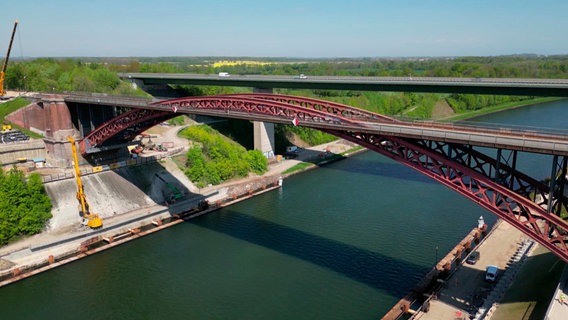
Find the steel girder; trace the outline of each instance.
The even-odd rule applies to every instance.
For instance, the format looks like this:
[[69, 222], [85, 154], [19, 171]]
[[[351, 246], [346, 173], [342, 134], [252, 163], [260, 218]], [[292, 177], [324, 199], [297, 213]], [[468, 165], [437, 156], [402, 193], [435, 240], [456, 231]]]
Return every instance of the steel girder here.
[[174, 113], [169, 111], [148, 109], [132, 109], [106, 122], [88, 134], [85, 138], [80, 141], [80, 151], [83, 156], [87, 155], [92, 148], [100, 147], [105, 141], [122, 133], [122, 139], [126, 141], [134, 139], [139, 134], [145, 130], [163, 121], [178, 116]]
[[354, 108], [321, 100], [279, 95], [278, 100], [267, 98], [271, 95], [260, 95], [256, 97], [244, 95], [219, 95], [221, 96], [191, 97], [163, 101], [152, 104], [153, 109], [133, 109], [116, 117], [97, 128], [80, 141], [80, 151], [84, 156], [111, 138], [123, 134], [122, 140], [130, 140], [146, 129], [160, 122], [176, 116], [180, 113], [195, 113], [200, 110], [208, 110], [227, 112], [243, 112], [249, 114], [257, 114], [262, 117], [273, 116], [275, 120], [284, 118], [290, 120], [296, 119], [305, 125], [309, 123], [316, 124], [326, 123], [341, 124], [354, 124], [357, 119], [368, 121], [382, 119], [391, 122], [390, 118], [374, 114]]
[[[290, 100], [275, 100], [264, 98], [256, 98], [255, 95], [219, 95], [220, 96], [195, 97], [191, 97], [161, 101], [154, 104], [155, 105], [170, 108], [178, 112], [187, 113], [196, 113], [200, 110], [205, 110], [220, 111], [219, 116], [223, 116], [230, 112], [239, 112], [260, 115], [259, 120], [264, 119], [268, 122], [274, 121], [279, 122], [288, 122], [282, 120], [287, 120], [291, 121], [295, 119], [300, 123], [304, 125], [328, 123], [333, 124], [355, 124], [358, 119], [351, 119], [349, 116], [358, 112], [358, 109], [346, 106], [342, 109], [329, 107], [328, 108], [320, 107], [315, 108], [312, 103], [309, 108], [307, 105], [295, 104], [289, 101], [300, 101], [300, 98], [291, 96], [280, 96], [290, 98]], [[310, 99], [313, 101], [319, 101], [322, 106], [324, 101]], [[268, 95], [256, 95], [257, 96], [270, 96]], [[351, 113], [347, 111], [350, 109]]]
[[554, 173], [557, 178], [551, 182], [552, 187], [521, 172], [516, 169], [517, 151], [509, 151], [508, 157], [504, 155], [502, 149], [497, 149], [497, 157], [493, 158], [468, 146], [457, 144], [425, 140], [415, 140], [416, 144], [435, 152], [462, 165], [464, 165], [516, 193], [526, 198], [532, 199], [540, 206], [546, 206], [548, 212], [552, 212], [559, 216], [563, 207], [568, 212], [568, 199], [564, 194], [563, 185], [564, 187], [563, 175], [557, 173], [565, 172], [566, 159], [564, 156], [564, 163], [555, 168]]
[[[404, 139], [388, 136], [319, 128], [321, 130], [359, 144], [404, 164], [433, 179], [468, 198], [511, 224], [540, 243], [567, 262], [568, 258], [567, 236], [568, 224], [553, 213], [560, 209], [548, 210], [543, 207], [545, 203], [558, 207], [567, 203], [554, 198], [562, 199], [562, 187], [554, 186], [555, 178], [548, 186], [516, 170], [516, 151], [511, 154], [512, 162], [505, 161], [500, 149], [496, 160], [467, 146], [433, 141]], [[164, 101], [152, 104], [155, 109], [133, 109], [106, 123], [89, 134], [81, 143], [82, 153], [89, 146], [98, 146], [113, 136], [124, 132], [125, 138], [134, 138], [136, 134], [153, 125], [178, 115], [174, 112], [187, 113], [199, 113], [199, 110], [218, 111], [220, 117], [230, 112], [254, 114], [267, 121], [284, 122], [298, 120], [300, 125], [315, 126], [327, 123], [354, 125], [359, 121], [374, 122], [397, 122], [397, 120], [340, 104], [314, 99], [280, 95], [256, 94], [239, 94], [233, 95], [181, 98]], [[542, 200], [537, 204], [528, 197], [531, 193], [539, 195]], [[566, 170], [566, 159], [563, 160], [562, 169]], [[549, 190], [553, 190], [553, 197], [549, 199]]]
[[365, 110], [354, 108], [350, 106], [328, 101], [317, 99], [296, 96], [273, 94], [267, 94], [252, 93], [248, 94], [241, 94], [223, 95], [229, 97], [229, 96], [278, 101], [289, 105], [293, 105], [324, 112], [334, 115], [338, 115], [342, 117], [357, 121], [380, 122], [394, 122], [398, 120], [383, 115], [370, 112]]
[[[332, 130], [322, 130], [329, 133], [356, 143], [406, 165], [431, 178], [457, 192], [503, 219], [544, 246], [565, 261], [568, 262], [568, 223], [557, 216], [548, 212], [542, 206], [496, 182], [479, 170], [486, 165], [473, 166], [477, 169], [470, 168], [466, 165], [428, 148], [413, 140], [358, 132], [352, 132]], [[521, 174], [514, 174], [515, 179], [520, 179]]]

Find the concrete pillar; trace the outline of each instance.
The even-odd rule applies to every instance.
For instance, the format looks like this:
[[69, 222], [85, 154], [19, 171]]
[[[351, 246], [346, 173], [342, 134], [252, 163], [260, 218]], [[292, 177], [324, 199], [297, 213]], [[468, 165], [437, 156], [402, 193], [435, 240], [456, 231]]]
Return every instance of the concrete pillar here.
[[[264, 154], [266, 158], [274, 158], [275, 139], [274, 136], [274, 124], [256, 121], [253, 121], [254, 137], [254, 149], [259, 150]], [[253, 88], [253, 93], [273, 93], [273, 88]]]
[[253, 122], [254, 134], [254, 149], [259, 150], [268, 158], [274, 158], [274, 123], [268, 123], [255, 121]]

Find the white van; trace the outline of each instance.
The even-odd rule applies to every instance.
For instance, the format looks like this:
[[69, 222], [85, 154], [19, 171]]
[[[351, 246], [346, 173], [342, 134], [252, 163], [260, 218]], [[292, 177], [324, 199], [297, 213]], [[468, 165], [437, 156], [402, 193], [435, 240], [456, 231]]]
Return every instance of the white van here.
[[231, 75], [227, 72], [219, 72], [218, 75], [220, 77], [228, 77]]
[[485, 280], [488, 282], [495, 282], [496, 279], [498, 274], [498, 267], [493, 265], [489, 265], [491, 266], [487, 266], [486, 269]]

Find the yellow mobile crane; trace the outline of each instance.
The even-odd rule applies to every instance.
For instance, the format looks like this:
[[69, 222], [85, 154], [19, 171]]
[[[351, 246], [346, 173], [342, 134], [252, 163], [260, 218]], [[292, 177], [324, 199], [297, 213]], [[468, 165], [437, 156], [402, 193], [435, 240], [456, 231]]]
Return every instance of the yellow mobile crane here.
[[10, 41], [5, 59], [3, 64], [2, 69], [0, 72], [0, 97], [4, 96], [5, 95], [4, 84], [5, 74], [7, 67], [10, 54], [14, 37], [18, 23], [18, 20], [15, 20], [15, 22], [12, 33]]
[[97, 215], [99, 214], [90, 213], [90, 209], [84, 193], [83, 186], [81, 181], [80, 172], [78, 161], [77, 150], [75, 143], [75, 141], [72, 137], [68, 136], [67, 138], [71, 143], [74, 162], [75, 174], [78, 186], [78, 190], [76, 196], [80, 203], [80, 214], [87, 222], [87, 226], [94, 229], [102, 227], [103, 223], [101, 218]]

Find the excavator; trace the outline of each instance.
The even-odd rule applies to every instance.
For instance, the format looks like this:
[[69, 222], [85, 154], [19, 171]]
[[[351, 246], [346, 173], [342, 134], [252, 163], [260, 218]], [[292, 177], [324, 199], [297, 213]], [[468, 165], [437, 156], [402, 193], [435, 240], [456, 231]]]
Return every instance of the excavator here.
[[4, 89], [4, 83], [5, 75], [11, 50], [13, 41], [18, 23], [18, 20], [16, 20], [13, 29], [10, 41], [5, 59], [3, 64], [2, 69], [0, 72], [0, 97], [3, 97], [6, 93]]
[[158, 174], [156, 172], [155, 176], [160, 180], [163, 181], [166, 185], [166, 186], [172, 193], [169, 200], [174, 202], [182, 198], [183, 196], [183, 194], [175, 187], [164, 179]]
[[77, 182], [78, 189], [76, 197], [80, 204], [79, 208], [81, 217], [86, 221], [86, 225], [93, 229], [96, 229], [102, 227], [103, 223], [101, 218], [96, 214], [90, 212], [90, 208], [85, 196], [81, 179], [76, 145], [75, 144], [75, 140], [70, 136], [66, 137], [71, 143], [73, 157], [74, 163], [75, 174]]

